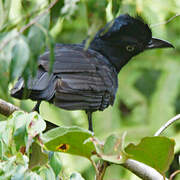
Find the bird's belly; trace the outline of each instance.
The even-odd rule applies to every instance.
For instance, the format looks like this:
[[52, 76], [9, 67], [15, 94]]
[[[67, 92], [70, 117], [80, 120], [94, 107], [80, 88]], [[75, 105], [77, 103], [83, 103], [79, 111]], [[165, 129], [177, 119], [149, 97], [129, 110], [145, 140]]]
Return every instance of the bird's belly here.
[[59, 107], [68, 110], [90, 110], [94, 111], [99, 110], [103, 110], [109, 106], [109, 97], [111, 96], [107, 96], [107, 93], [103, 92], [93, 92], [84, 91], [76, 93], [72, 93], [56, 92], [53, 101], [54, 104]]

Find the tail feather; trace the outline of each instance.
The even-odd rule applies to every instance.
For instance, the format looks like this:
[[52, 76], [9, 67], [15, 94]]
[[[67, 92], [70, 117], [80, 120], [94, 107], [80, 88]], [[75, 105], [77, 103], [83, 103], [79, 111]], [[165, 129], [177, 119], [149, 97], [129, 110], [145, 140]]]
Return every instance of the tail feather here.
[[55, 91], [55, 84], [56, 78], [53, 74], [49, 75], [50, 74], [42, 69], [39, 69], [35, 78], [30, 78], [27, 82], [27, 87], [25, 87], [25, 83], [23, 78], [21, 77], [15, 85], [11, 91], [11, 96], [20, 99], [27, 99], [29, 98], [33, 100], [45, 100], [49, 101], [54, 95]]

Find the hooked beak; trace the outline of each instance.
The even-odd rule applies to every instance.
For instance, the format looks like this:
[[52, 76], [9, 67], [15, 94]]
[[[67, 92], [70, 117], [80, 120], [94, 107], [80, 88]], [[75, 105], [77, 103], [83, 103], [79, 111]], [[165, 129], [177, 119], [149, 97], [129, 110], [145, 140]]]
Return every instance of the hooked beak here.
[[162, 39], [152, 38], [150, 42], [148, 44], [145, 49], [149, 49], [162, 48], [174, 48], [174, 46], [170, 43], [168, 41], [160, 40]]

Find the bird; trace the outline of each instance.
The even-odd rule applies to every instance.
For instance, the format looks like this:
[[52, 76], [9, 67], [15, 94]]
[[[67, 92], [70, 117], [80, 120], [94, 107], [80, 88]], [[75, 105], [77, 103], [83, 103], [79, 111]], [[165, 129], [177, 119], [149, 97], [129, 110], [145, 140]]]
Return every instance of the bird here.
[[[84, 110], [87, 115], [89, 130], [93, 132], [92, 113], [96, 111], [102, 111], [110, 105], [113, 106], [118, 88], [118, 74], [123, 67], [136, 55], [146, 50], [161, 48], [172, 48], [174, 47], [170, 42], [152, 37], [152, 32], [148, 24], [144, 21], [142, 17], [138, 16], [133, 17], [128, 14], [122, 14], [107, 24], [97, 32], [87, 48], [85, 48], [88, 38], [87, 38], [78, 44], [63, 44], [57, 43], [54, 48], [54, 56], [55, 58], [51, 74], [49, 73], [50, 61], [50, 51], [46, 50], [43, 54], [39, 56], [37, 73], [35, 77], [29, 77], [26, 87], [23, 77], [19, 77], [18, 81], [11, 90], [11, 96], [20, 99], [30, 99], [38, 102], [33, 109], [39, 113], [39, 108], [42, 101], [46, 101], [53, 104], [58, 107], [67, 110]], [[29, 93], [24, 93], [25, 91]]]

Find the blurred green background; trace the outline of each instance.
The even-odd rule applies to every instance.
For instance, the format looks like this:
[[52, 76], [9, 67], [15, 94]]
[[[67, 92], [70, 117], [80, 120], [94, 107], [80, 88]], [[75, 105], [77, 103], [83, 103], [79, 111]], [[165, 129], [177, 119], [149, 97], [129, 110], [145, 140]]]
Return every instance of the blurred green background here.
[[[142, 137], [151, 136], [166, 122], [171, 118], [180, 112], [180, 16], [178, 16], [168, 23], [162, 23], [180, 12], [180, 0], [153, 0], [149, 1], [141, 0], [61, 0], [51, 9], [50, 24], [50, 33], [57, 43], [79, 43], [88, 36], [93, 36], [96, 31], [113, 18], [123, 13], [128, 13], [131, 15], [140, 14], [152, 29], [153, 37], [161, 38], [170, 41], [177, 49], [164, 49], [148, 51], [141, 54], [135, 57], [123, 68], [119, 74], [119, 87], [114, 106], [109, 108], [102, 112], [97, 112], [93, 114], [93, 119], [95, 135], [102, 141], [109, 135], [113, 133], [117, 133], [121, 134], [126, 131], [127, 132], [126, 143], [132, 142], [137, 143]], [[8, 15], [4, 12], [0, 11], [0, 29], [3, 33], [9, 30], [22, 27], [27, 22], [30, 14], [36, 15], [39, 10], [47, 5], [48, 0], [33, 1], [27, 0], [13, 0], [8, 2], [10, 2]], [[60, 125], [70, 126], [75, 125], [88, 129], [88, 125], [85, 113], [80, 111], [65, 111], [47, 103], [43, 102], [40, 109], [41, 114], [43, 118]], [[63, 165], [63, 175], [65, 179], [74, 171], [80, 172], [85, 179], [89, 180], [93, 179], [93, 169], [89, 161], [83, 158], [62, 154], [60, 154]], [[27, 111], [31, 110], [35, 103], [30, 100], [19, 101], [10, 97], [9, 90], [13, 84], [8, 82], [9, 75], [8, 64], [0, 62], [0, 98], [7, 100]], [[139, 178], [117, 165], [113, 165], [108, 168], [104, 180], [134, 180]], [[180, 124], [178, 122], [165, 131], [164, 135], [171, 137], [176, 140], [176, 153], [180, 153]], [[2, 22], [2, 18], [6, 15], [6, 22]], [[5, 119], [2, 115], [0, 119]], [[4, 2], [0, 0], [0, 4]]]

